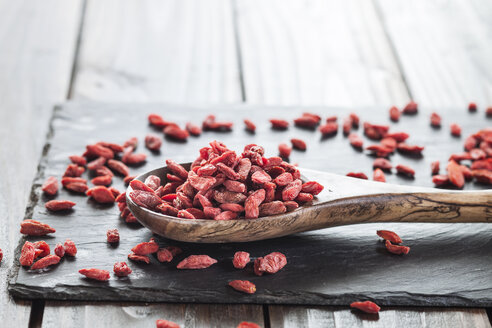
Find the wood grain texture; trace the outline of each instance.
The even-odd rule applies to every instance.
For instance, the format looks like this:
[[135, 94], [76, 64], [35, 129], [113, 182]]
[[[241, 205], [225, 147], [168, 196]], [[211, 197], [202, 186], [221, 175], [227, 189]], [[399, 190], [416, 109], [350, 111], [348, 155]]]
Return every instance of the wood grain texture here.
[[155, 327], [155, 320], [162, 319], [169, 320], [177, 323], [183, 328], [218, 327], [236, 327], [240, 321], [253, 321], [263, 326], [263, 317], [261, 305], [242, 305], [232, 306], [197, 304], [188, 305], [184, 304], [136, 304], [94, 303], [81, 303], [51, 302], [49, 310], [45, 312], [43, 319], [43, 328], [69, 327], [77, 328], [133, 327], [138, 328]]
[[237, 19], [246, 98], [247, 103], [299, 105], [320, 104], [333, 106], [382, 105], [403, 104], [409, 97], [387, 39], [372, 2], [355, 0], [345, 1], [327, 1], [323, 0], [305, 1], [259, 1], [237, 0]]
[[270, 319], [271, 327], [297, 328], [312, 327], [325, 327], [329, 328], [334, 327], [376, 327], [381, 328], [398, 327], [415, 328], [419, 327], [480, 328], [487, 328], [491, 327], [489, 321], [485, 312], [478, 309], [461, 309], [435, 308], [431, 309], [415, 308], [402, 309], [396, 308], [383, 309], [378, 315], [365, 314], [354, 310], [349, 310], [332, 307], [314, 307], [310, 308], [295, 306], [270, 306]]
[[191, 102], [237, 102], [241, 99], [231, 6], [229, 1], [215, 0], [206, 2], [189, 0], [162, 1], [158, 0], [106, 0], [102, 1], [89, 1], [82, 38], [81, 48], [73, 93], [75, 99], [85, 99], [106, 101]]
[[410, 1], [376, 0], [389, 36], [394, 46], [411, 93], [417, 102], [426, 106], [437, 106], [436, 110], [443, 106], [460, 106], [465, 109], [470, 100], [478, 103], [482, 114], [484, 107], [492, 105], [492, 46], [492, 23], [490, 19], [492, 12], [492, 2], [487, 0], [459, 1], [444, 2], [438, 1]]
[[19, 223], [23, 217], [47, 130], [53, 103], [63, 101], [68, 89], [81, 6], [81, 1], [48, 0], [40, 2], [32, 1], [0, 1], [0, 121], [2, 125], [0, 129], [0, 210], [2, 217], [0, 228], [0, 247], [4, 253], [4, 258], [0, 266], [0, 322], [7, 327], [28, 327], [31, 302], [14, 302], [7, 292], [7, 276], [9, 268], [15, 260], [13, 256], [19, 235]]

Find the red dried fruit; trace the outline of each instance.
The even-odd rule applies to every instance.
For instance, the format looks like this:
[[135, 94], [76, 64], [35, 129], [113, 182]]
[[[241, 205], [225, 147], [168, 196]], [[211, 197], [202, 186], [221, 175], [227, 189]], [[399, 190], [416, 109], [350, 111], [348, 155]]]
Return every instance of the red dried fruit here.
[[373, 163], [373, 168], [378, 168], [382, 170], [390, 170], [392, 169], [392, 165], [390, 161], [384, 158], [376, 158]]
[[290, 154], [291, 154], [292, 148], [285, 143], [280, 143], [278, 147], [279, 151], [279, 156], [281, 156], [283, 158], [289, 158]]
[[440, 163], [439, 161], [435, 161], [431, 163], [431, 173], [432, 175], [436, 175], [439, 174], [440, 167]]
[[168, 122], [163, 119], [160, 115], [156, 114], [152, 113], [154, 114], [149, 114], [148, 118], [149, 124], [150, 124], [158, 128], [162, 128], [172, 123], [170, 122]]
[[56, 255], [46, 255], [48, 256], [42, 258], [32, 265], [30, 269], [33, 270], [42, 269], [55, 264], [59, 263], [60, 259], [60, 257]]
[[198, 219], [195, 216], [186, 210], [179, 210], [177, 216], [178, 218], [191, 219]]
[[109, 176], [113, 177], [114, 175], [112, 171], [107, 167], [106, 166], [102, 166], [98, 168], [95, 171], [96, 176]]
[[318, 195], [324, 188], [322, 185], [315, 181], [309, 181], [301, 185], [302, 186], [301, 191], [307, 193], [309, 193], [313, 195]]
[[386, 137], [395, 139], [397, 142], [398, 143], [404, 142], [409, 136], [410, 135], [404, 132], [394, 132], [392, 133], [388, 133], [387, 132]]
[[66, 169], [63, 175], [63, 177], [79, 177], [83, 174], [85, 170], [84, 167], [79, 166], [75, 164], [69, 164]]
[[168, 125], [163, 129], [163, 133], [168, 137], [174, 139], [184, 141], [189, 137], [189, 133], [185, 130], [176, 125]]
[[0, 264], [3, 258], [3, 252], [1, 248], [0, 251]]
[[90, 157], [103, 157], [107, 159], [115, 158], [114, 157], [114, 152], [109, 148], [103, 146], [99, 144], [96, 144], [92, 145], [88, 145], [86, 146], [87, 152], [87, 156]]
[[110, 187], [109, 189], [115, 197], [118, 197], [120, 195], [120, 191], [118, 190], [114, 187]]
[[55, 178], [57, 177], [49, 176], [45, 181], [42, 186], [42, 191], [46, 194], [52, 196], [58, 193], [58, 180]]
[[294, 138], [290, 140], [291, 141], [293, 148], [304, 151], [307, 147], [306, 143], [303, 140]]
[[[278, 215], [279, 214], [285, 213], [287, 210], [286, 206], [285, 206], [284, 202], [280, 201], [270, 201], [272, 202], [262, 203], [259, 207], [259, 215], [262, 216]], [[308, 194], [300, 193], [298, 197], [297, 196], [296, 201], [308, 201], [312, 200], [312, 194]], [[302, 197], [303, 196], [301, 195], [310, 195], [311, 199], [306, 199], [302, 200], [298, 199]]]
[[285, 206], [287, 211], [289, 212], [294, 210], [298, 208], [299, 206], [299, 204], [297, 202], [293, 201], [287, 201], [283, 202], [284, 206]]
[[202, 131], [202, 130], [199, 126], [194, 124], [190, 122], [188, 122], [185, 127], [189, 134], [194, 135], [192, 136], [197, 136], [201, 135]]
[[64, 186], [64, 188], [66, 188], [68, 190], [79, 193], [84, 193], [90, 188], [84, 183], [79, 182], [75, 182], [73, 183], [69, 183]]
[[130, 267], [129, 268], [126, 262], [116, 262], [114, 265], [113, 270], [116, 276], [121, 277], [125, 277], [132, 273], [132, 271]]
[[386, 146], [379, 144], [374, 144], [376, 145], [371, 145], [365, 148], [370, 151], [378, 157], [388, 157], [392, 152], [393, 154], [393, 149], [391, 148], [387, 148]]
[[287, 260], [285, 255], [279, 252], [273, 252], [263, 257], [259, 262], [258, 267], [258, 271], [273, 274], [279, 271], [287, 264]]
[[133, 260], [131, 261], [143, 262], [147, 264], [150, 264], [150, 258], [148, 256], [144, 255], [139, 255], [132, 253], [131, 252], [128, 256], [128, 259]]
[[350, 143], [354, 148], [358, 148], [359, 149], [363, 147], [363, 142], [362, 138], [355, 133], [351, 133], [348, 135], [348, 139]]
[[470, 102], [468, 106], [468, 111], [471, 112], [476, 112], [477, 110], [477, 106], [474, 102]]
[[56, 232], [56, 230], [48, 225], [35, 220], [29, 219], [21, 222], [21, 226], [20, 233], [32, 236], [41, 236]]
[[148, 149], [152, 151], [157, 151], [161, 148], [162, 142], [162, 140], [157, 136], [148, 134], [145, 138], [145, 144]]
[[124, 147], [123, 147], [120, 145], [114, 143], [104, 142], [98, 142], [97, 144], [110, 149], [116, 154], [116, 153], [120, 153], [124, 151]]
[[408, 166], [402, 165], [400, 164], [396, 166], [397, 173], [402, 175], [406, 175], [407, 176], [412, 177], [415, 175], [415, 171], [411, 168]]
[[364, 134], [369, 138], [373, 140], [379, 140], [386, 136], [389, 130], [389, 126], [385, 125], [380, 125], [372, 124], [368, 122], [364, 122]]
[[112, 176], [108, 175], [104, 175], [106, 176], [99, 176], [92, 179], [91, 182], [92, 184], [100, 186], [109, 186], [112, 182]]
[[263, 202], [265, 198], [265, 194], [266, 194], [264, 189], [259, 189], [254, 192], [250, 195], [249, 195], [245, 201], [245, 218], [247, 219], [251, 219], [258, 218], [259, 214], [259, 205]]
[[77, 183], [87, 184], [87, 180], [84, 179], [79, 177], [63, 177], [61, 181], [61, 182], [64, 187], [68, 185], [68, 184]]
[[62, 211], [71, 209], [72, 207], [76, 205], [76, 203], [66, 200], [52, 200], [47, 202], [46, 201], [45, 206], [46, 208], [51, 211]]
[[115, 199], [115, 197], [113, 193], [107, 187], [103, 186], [97, 186], [89, 190], [85, 193], [89, 196], [93, 198], [96, 202], [101, 203], [113, 203]]
[[143, 182], [139, 180], [133, 180], [130, 182], [130, 186], [133, 190], [137, 191], [136, 190], [148, 192], [153, 193], [154, 191], [154, 189], [150, 187], [146, 184]]
[[235, 289], [235, 290], [243, 292], [249, 294], [254, 294], [256, 291], [256, 286], [252, 283], [250, 281], [244, 280], [232, 280], [234, 281], [230, 281], [228, 285]]
[[440, 127], [441, 125], [441, 117], [437, 113], [433, 112], [430, 117], [430, 122], [431, 126], [436, 127]]
[[87, 168], [90, 170], [96, 170], [102, 167], [106, 163], [107, 159], [103, 157], [99, 157], [94, 160], [90, 162], [87, 164]]
[[220, 209], [224, 211], [230, 211], [238, 213], [240, 213], [244, 211], [244, 207], [243, 206], [239, 204], [230, 203], [226, 203], [224, 204], [220, 204]]
[[474, 149], [472, 149], [469, 153], [472, 160], [478, 160], [483, 159], [487, 157], [487, 154], [482, 149], [476, 148]]
[[128, 165], [138, 165], [145, 162], [146, 160], [146, 154], [140, 153], [125, 153], [122, 158], [122, 162]]
[[461, 128], [458, 124], [454, 123], [453, 122], [450, 126], [450, 130], [451, 134], [452, 135], [456, 137], [460, 137], [461, 135]]
[[73, 155], [69, 156], [70, 161], [74, 164], [81, 166], [85, 166], [87, 163], [86, 159], [84, 157], [76, 155]]
[[301, 117], [294, 119], [294, 124], [299, 127], [309, 128], [313, 129], [317, 126], [321, 119], [318, 115], [316, 115], [308, 113], [304, 113]]
[[400, 117], [400, 113], [399, 109], [395, 106], [392, 106], [389, 111], [389, 115], [391, 120], [395, 122], [398, 122]]
[[119, 174], [126, 177], [127, 176], [129, 175], [129, 168], [122, 162], [117, 160], [111, 159], [106, 162], [110, 169]]
[[258, 324], [250, 322], [242, 321], [244, 322], [239, 323], [239, 325], [235, 328], [261, 328]]
[[368, 177], [362, 172], [350, 172], [346, 174], [346, 176], [356, 178], [368, 180]]
[[80, 268], [79, 273], [85, 276], [90, 279], [101, 281], [106, 281], [110, 279], [110, 273], [106, 270], [99, 269], [93, 268], [89, 268], [91, 269], [81, 269]]
[[35, 248], [34, 244], [28, 241], [26, 241], [23, 246], [21, 250], [21, 254], [19, 260], [21, 266], [30, 266], [33, 264], [35, 257]]
[[77, 249], [75, 244], [72, 240], [68, 239], [66, 239], [64, 243], [65, 254], [71, 256], [75, 256], [77, 253]]
[[263, 170], [259, 170], [252, 174], [251, 179], [252, 182], [261, 185], [266, 183], [272, 181], [272, 179], [270, 175], [264, 171]]
[[485, 184], [491, 185], [492, 183], [492, 171], [483, 169], [480, 169], [476, 170], [472, 170], [472, 175], [477, 181], [478, 182]]
[[204, 130], [219, 131], [231, 131], [233, 124], [232, 122], [226, 121], [220, 122], [216, 121], [216, 119], [214, 115], [208, 115], [203, 122], [202, 127]]
[[65, 254], [65, 249], [62, 244], [58, 243], [55, 247], [54, 249], [54, 253], [59, 257], [62, 258]]
[[251, 121], [248, 119], [244, 119], [244, 122], [246, 130], [250, 132], [254, 133], [256, 129], [256, 125]]
[[342, 128], [344, 135], [348, 135], [350, 133], [352, 126], [352, 119], [350, 118], [345, 118], [342, 125]]
[[224, 211], [214, 217], [214, 220], [232, 220], [237, 218], [237, 213], [232, 211]]
[[157, 253], [157, 257], [159, 262], [171, 262], [173, 258], [173, 255], [170, 250], [166, 248], [161, 248], [163, 249], [159, 249]]
[[50, 248], [48, 244], [44, 241], [37, 241], [39, 242], [35, 242], [34, 245], [36, 251], [41, 251], [37, 254], [36, 254], [35, 258], [41, 258], [46, 256], [50, 254]]
[[492, 106], [490, 107], [488, 107], [485, 112], [487, 118], [488, 117], [492, 117]]
[[269, 120], [271, 124], [273, 129], [279, 129], [284, 130], [288, 128], [289, 124], [289, 122], [285, 120], [281, 119], [271, 119]]
[[109, 229], [107, 232], [107, 242], [110, 243], [118, 243], [120, 239], [120, 237], [119, 233], [117, 229]]
[[391, 253], [395, 254], [400, 255], [408, 254], [410, 250], [410, 247], [399, 245], [394, 245], [388, 240], [385, 241], [385, 246], [387, 250]]
[[410, 101], [403, 109], [402, 113], [408, 115], [410, 115], [417, 114], [418, 110], [418, 105], [414, 101]]
[[178, 269], [202, 269], [207, 268], [216, 263], [218, 261], [206, 255], [190, 255], [179, 263], [177, 266]]
[[171, 170], [172, 173], [178, 176], [183, 179], [187, 179], [188, 175], [188, 171], [185, 169], [179, 164], [178, 164], [172, 160], [167, 159], [166, 162], [167, 167]]
[[358, 309], [366, 313], [375, 314], [376, 314], [380, 311], [380, 307], [376, 304], [370, 301], [365, 301], [363, 302], [354, 302], [349, 305], [351, 306], [349, 307]]
[[386, 182], [385, 176], [383, 171], [381, 169], [377, 168], [373, 171], [373, 180], [376, 181], [382, 182]]
[[319, 130], [324, 137], [335, 135], [338, 131], [338, 124], [335, 122], [329, 122], [324, 125], [320, 126]]
[[402, 243], [402, 240], [395, 232], [387, 230], [378, 230], [377, 233], [377, 235], [385, 240], [389, 240], [391, 243], [398, 244]]
[[437, 187], [446, 185], [449, 183], [449, 179], [447, 175], [435, 175], [432, 177], [432, 181]]
[[156, 328], [180, 328], [180, 326], [176, 323], [171, 321], [160, 319], [156, 321]]
[[416, 155], [420, 155], [424, 148], [423, 146], [411, 145], [410, 145], [403, 143], [399, 143], [397, 147], [398, 151], [402, 153]]
[[[161, 181], [159, 177], [155, 175], [150, 175], [145, 179], [144, 184], [154, 191], [160, 187]], [[137, 181], [136, 179], [135, 181]]]
[[143, 242], [138, 244], [130, 250], [135, 254], [138, 255], [146, 255], [154, 253], [158, 251], [159, 249], [159, 245], [153, 240], [149, 241], [151, 242]]
[[449, 180], [452, 184], [459, 188], [463, 188], [465, 181], [463, 171], [460, 165], [454, 161], [449, 161], [447, 165], [447, 169]]
[[233, 259], [233, 264], [234, 268], [238, 269], [242, 269], [246, 267], [246, 266], [250, 261], [250, 254], [246, 252], [240, 251], [239, 251], [235, 253]]

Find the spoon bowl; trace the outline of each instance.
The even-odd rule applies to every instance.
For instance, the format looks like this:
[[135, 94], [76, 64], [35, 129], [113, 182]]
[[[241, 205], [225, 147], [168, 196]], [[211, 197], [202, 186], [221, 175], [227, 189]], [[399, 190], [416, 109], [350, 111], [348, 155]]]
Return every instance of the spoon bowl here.
[[[344, 225], [378, 222], [426, 222], [441, 223], [492, 222], [492, 190], [474, 191], [458, 191], [388, 184], [380, 182], [368, 181], [325, 172], [299, 168], [303, 180], [313, 180], [322, 184], [325, 188], [314, 200], [311, 204], [302, 206], [292, 212], [255, 219], [222, 220], [190, 219], [177, 218], [152, 211], [136, 204], [128, 196], [133, 189], [129, 186], [126, 193], [127, 205], [138, 221], [153, 232], [167, 238], [185, 242], [210, 243], [245, 242], [274, 238], [289, 235], [294, 233]], [[166, 174], [171, 172], [167, 167], [160, 167], [135, 178], [143, 182], [150, 175], [158, 175], [163, 185], [166, 180]], [[188, 170], [191, 163], [180, 164]]]

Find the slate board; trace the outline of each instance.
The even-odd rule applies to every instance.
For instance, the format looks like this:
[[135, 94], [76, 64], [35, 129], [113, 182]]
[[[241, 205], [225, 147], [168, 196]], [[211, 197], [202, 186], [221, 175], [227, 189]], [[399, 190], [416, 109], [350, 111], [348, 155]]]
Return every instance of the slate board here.
[[[131, 170], [135, 175], [163, 165], [165, 159], [172, 158], [179, 162], [193, 161], [199, 148], [215, 138], [224, 142], [238, 152], [246, 143], [258, 143], [265, 146], [267, 154], [276, 155], [278, 143], [287, 141], [295, 135], [308, 141], [307, 152], [293, 151], [290, 161], [304, 167], [344, 174], [350, 171], [363, 171], [371, 177], [372, 158], [351, 148], [341, 132], [333, 138], [321, 139], [318, 132], [291, 127], [288, 131], [274, 131], [269, 128], [268, 118], [279, 117], [291, 119], [308, 109], [326, 116], [333, 115], [345, 116], [353, 109], [364, 119], [374, 123], [391, 124], [392, 131], [406, 131], [412, 135], [408, 142], [426, 145], [423, 159], [409, 158], [396, 154], [391, 159], [393, 163], [409, 164], [416, 169], [416, 180], [404, 179], [394, 174], [386, 176], [389, 183], [430, 186], [430, 162], [436, 160], [446, 161], [450, 154], [462, 150], [463, 138], [454, 138], [449, 135], [450, 118], [463, 126], [463, 137], [491, 124], [481, 113], [470, 114], [464, 109], [442, 109], [444, 128], [435, 130], [429, 126], [429, 113], [424, 110], [417, 116], [404, 116], [399, 123], [389, 123], [387, 108], [360, 108], [356, 109], [235, 106], [188, 107], [171, 105], [128, 105], [88, 103], [68, 103], [55, 110], [52, 127], [33, 188], [32, 201], [25, 215], [49, 224], [57, 229], [55, 236], [43, 238], [27, 238], [32, 241], [44, 239], [52, 246], [69, 238], [75, 241], [79, 250], [76, 258], [64, 258], [60, 264], [39, 273], [14, 266], [11, 273], [9, 291], [16, 297], [32, 299], [146, 301], [235, 303], [346, 305], [355, 300], [370, 299], [381, 305], [430, 306], [492, 306], [492, 224], [425, 224], [410, 223], [357, 225], [333, 228], [265, 241], [239, 244], [188, 244], [157, 238], [161, 245], [179, 245], [185, 252], [169, 264], [159, 263], [154, 257], [149, 265], [129, 261], [126, 256], [134, 245], [151, 237], [150, 231], [138, 225], [128, 225], [119, 218], [117, 206], [102, 206], [85, 197], [60, 191], [57, 199], [68, 199], [78, 203], [72, 212], [65, 214], [47, 214], [39, 186], [50, 175], [61, 176], [67, 164], [69, 155], [82, 153], [86, 144], [102, 140], [121, 143], [133, 135], [140, 138], [139, 151], [149, 154], [147, 164]], [[160, 154], [153, 154], [143, 147], [143, 138], [148, 133], [160, 133], [147, 125], [147, 115], [152, 112], [160, 113], [167, 119], [182, 123], [191, 120], [198, 123], [209, 113], [215, 113], [218, 119], [233, 120], [236, 124], [233, 133], [206, 132], [198, 138], [191, 137], [186, 144], [165, 140]], [[254, 258], [275, 251], [281, 251], [288, 257], [288, 264], [279, 274], [256, 277], [250, 265], [244, 271], [232, 268], [231, 259], [236, 250], [248, 251]], [[92, 267], [111, 270], [115, 261], [126, 261], [134, 271], [127, 279], [113, 276], [107, 283], [85, 279], [78, 273], [78, 269]], [[406, 245], [411, 246], [410, 254], [402, 257], [388, 254], [374, 232], [378, 229], [390, 229], [399, 233]], [[176, 270], [175, 264], [189, 254], [207, 254], [219, 260], [217, 264], [205, 270]], [[227, 281], [246, 278], [257, 285], [257, 294], [244, 295], [227, 287]], [[122, 240], [116, 247], [106, 244], [106, 230], [118, 227]], [[243, 130], [242, 118], [250, 118], [258, 124], [254, 136]], [[120, 190], [125, 189], [120, 178], [114, 178], [113, 185]], [[486, 188], [481, 185], [468, 183], [466, 189]], [[21, 238], [16, 256], [25, 239]]]

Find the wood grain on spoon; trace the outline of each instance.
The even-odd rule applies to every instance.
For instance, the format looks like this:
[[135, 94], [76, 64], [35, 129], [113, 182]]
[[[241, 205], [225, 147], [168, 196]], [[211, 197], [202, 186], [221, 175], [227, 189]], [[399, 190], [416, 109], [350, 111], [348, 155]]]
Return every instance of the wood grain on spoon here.
[[[132, 212], [142, 224], [157, 234], [171, 239], [188, 242], [209, 243], [242, 242], [260, 240], [284, 236], [299, 232], [319, 229], [343, 225], [380, 222], [420, 222], [449, 223], [492, 222], [492, 190], [476, 191], [456, 191], [395, 185], [352, 178], [329, 173], [300, 168], [303, 179], [315, 180], [326, 187], [317, 197], [312, 205], [303, 206], [292, 212], [250, 220], [244, 219], [225, 221], [180, 219], [154, 212], [138, 206], [127, 196], [127, 203]], [[153, 174], [159, 176], [164, 182], [167, 168], [163, 167], [141, 175], [137, 179], [143, 181], [148, 176]], [[188, 169], [190, 164], [181, 164]], [[132, 190], [130, 186], [127, 194]]]

